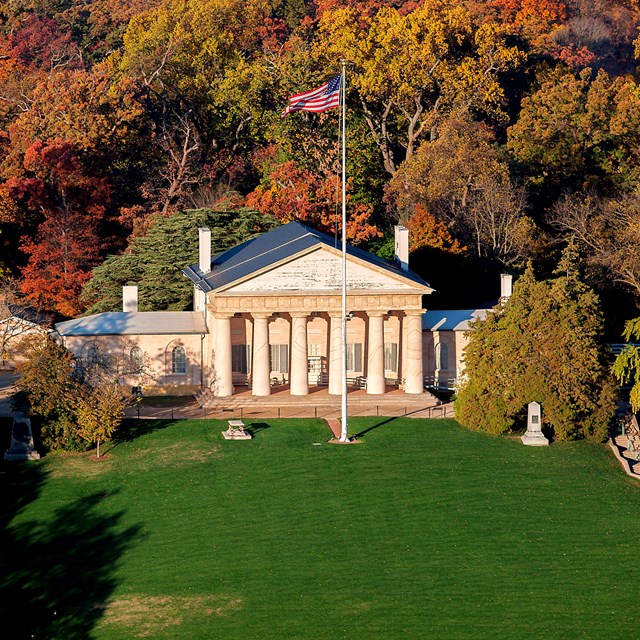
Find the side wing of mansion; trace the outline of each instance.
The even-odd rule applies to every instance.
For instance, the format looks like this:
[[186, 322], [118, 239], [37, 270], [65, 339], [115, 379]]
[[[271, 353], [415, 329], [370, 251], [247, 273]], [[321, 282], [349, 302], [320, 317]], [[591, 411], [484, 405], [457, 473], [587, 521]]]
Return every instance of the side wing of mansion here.
[[[199, 229], [199, 262], [182, 270], [194, 285], [194, 310], [182, 312], [137, 312], [137, 287], [123, 287], [123, 312], [103, 313], [59, 323], [55, 327], [66, 347], [79, 357], [89, 358], [101, 348], [122, 359], [127, 385], [154, 387], [154, 393], [190, 394], [207, 387], [219, 396], [232, 396], [237, 390], [250, 388], [255, 396], [269, 396], [274, 385], [288, 384], [291, 395], [306, 396], [313, 387], [326, 385], [330, 394], [341, 394], [341, 317], [342, 257], [334, 238], [293, 221], [211, 258], [211, 236], [208, 229]], [[411, 394], [422, 393], [426, 384], [448, 387], [463, 371], [462, 353], [468, 321], [482, 310], [424, 313], [423, 296], [434, 290], [408, 267], [408, 230], [396, 228], [396, 261], [392, 263], [354, 247], [347, 247], [347, 378], [350, 385], [366, 388], [368, 394], [382, 394], [396, 386]], [[446, 314], [457, 314], [452, 322]]]

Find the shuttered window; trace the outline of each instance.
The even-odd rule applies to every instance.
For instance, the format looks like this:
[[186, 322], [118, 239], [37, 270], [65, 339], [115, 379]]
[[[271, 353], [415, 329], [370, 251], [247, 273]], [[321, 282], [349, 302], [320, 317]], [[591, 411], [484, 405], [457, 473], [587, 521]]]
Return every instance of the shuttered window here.
[[397, 372], [398, 368], [397, 366], [398, 358], [398, 343], [384, 343], [384, 365], [385, 371]]
[[448, 369], [448, 346], [444, 343], [438, 343], [436, 346], [436, 368], [446, 370]]
[[347, 365], [347, 371], [362, 372], [362, 343], [349, 343], [346, 345]]
[[289, 360], [289, 344], [284, 344], [276, 345], [278, 344], [270, 346], [271, 371], [288, 374], [289, 370], [288, 364]]
[[235, 373], [247, 374], [249, 369], [249, 353], [250, 353], [246, 344], [238, 344], [236, 345], [232, 345], [232, 371]]

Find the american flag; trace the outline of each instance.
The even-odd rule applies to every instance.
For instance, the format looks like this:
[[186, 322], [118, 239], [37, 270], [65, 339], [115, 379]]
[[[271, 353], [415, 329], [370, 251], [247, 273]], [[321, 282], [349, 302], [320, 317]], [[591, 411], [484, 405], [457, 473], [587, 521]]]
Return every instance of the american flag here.
[[292, 112], [301, 110], [313, 112], [321, 112], [338, 106], [341, 80], [341, 75], [337, 75], [320, 87], [314, 90], [293, 95], [289, 99], [289, 103], [282, 113], [281, 118], [285, 117]]

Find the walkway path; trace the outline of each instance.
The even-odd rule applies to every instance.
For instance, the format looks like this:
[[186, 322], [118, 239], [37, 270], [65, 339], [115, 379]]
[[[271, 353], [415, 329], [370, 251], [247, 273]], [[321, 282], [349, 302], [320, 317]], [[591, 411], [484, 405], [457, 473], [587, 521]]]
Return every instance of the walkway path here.
[[[341, 397], [329, 395], [326, 388], [318, 388], [307, 396], [290, 396], [288, 389], [280, 390], [267, 397], [255, 397], [248, 390], [227, 398], [215, 398], [203, 407], [194, 401], [184, 406], [176, 407], [167, 406], [163, 407], [143, 406], [128, 410], [126, 416], [145, 418], [225, 418], [241, 418], [245, 419], [260, 418], [303, 418], [313, 417], [330, 419], [341, 418]], [[397, 390], [381, 395], [368, 395], [364, 390], [354, 390], [348, 394], [348, 413], [350, 417], [365, 416], [383, 416], [390, 417], [403, 416], [425, 418], [453, 417], [453, 409], [451, 404], [441, 404], [437, 398], [429, 393], [410, 395]]]
[[636, 450], [629, 450], [629, 439], [628, 435], [618, 435], [611, 439], [609, 443], [616, 457], [627, 474], [632, 477], [640, 480], [640, 451]]

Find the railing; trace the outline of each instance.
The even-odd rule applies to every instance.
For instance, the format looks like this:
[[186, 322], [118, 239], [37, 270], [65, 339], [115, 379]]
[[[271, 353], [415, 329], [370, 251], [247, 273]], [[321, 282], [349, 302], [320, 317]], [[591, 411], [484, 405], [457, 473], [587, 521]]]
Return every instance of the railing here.
[[640, 343], [618, 343], [614, 344], [610, 344], [610, 349], [612, 354], [616, 356], [620, 354], [626, 347], [630, 347], [634, 346], [636, 347], [640, 347]]
[[[153, 407], [141, 405], [127, 410], [124, 415], [129, 418], [152, 419], [212, 419], [245, 418], [249, 419], [264, 418], [339, 418], [342, 410], [338, 404], [333, 405], [316, 403], [299, 404], [295, 403], [284, 403], [280, 405], [269, 405], [258, 402], [244, 402], [240, 400], [212, 406], [201, 406], [195, 403], [184, 406]], [[428, 406], [418, 406], [400, 401], [394, 403], [376, 404], [372, 403], [350, 404], [349, 417], [391, 417], [446, 418], [454, 417], [453, 403]]]
[[621, 435], [626, 436], [628, 440], [627, 449], [632, 455], [636, 462], [639, 460], [640, 448], [640, 427], [637, 418], [634, 414], [629, 413], [623, 416], [620, 421]]
[[455, 391], [457, 384], [457, 378], [455, 377], [442, 378], [442, 377], [433, 375], [425, 376], [425, 388], [430, 389], [448, 391]]

